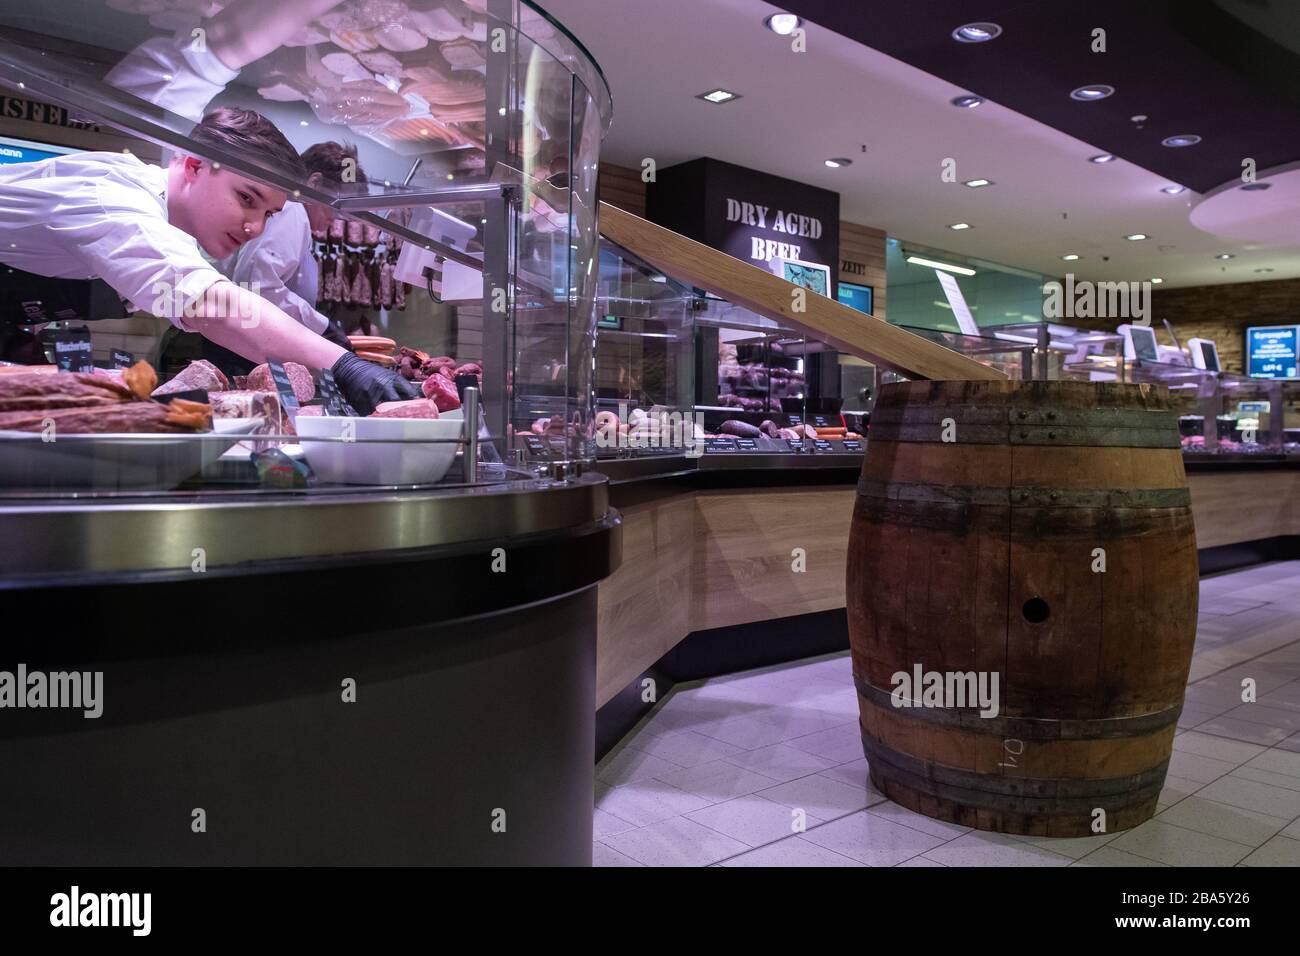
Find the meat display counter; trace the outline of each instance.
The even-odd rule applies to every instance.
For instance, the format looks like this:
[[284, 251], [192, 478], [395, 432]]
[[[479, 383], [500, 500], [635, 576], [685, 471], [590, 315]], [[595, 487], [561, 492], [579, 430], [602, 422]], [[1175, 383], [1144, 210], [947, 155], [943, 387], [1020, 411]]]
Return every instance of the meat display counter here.
[[[601, 70], [564, 26], [522, 0], [395, 2], [84, 3], [73, 18], [58, 6], [1, 1], [0, 80], [8, 93], [65, 108], [82, 126], [120, 130], [141, 150], [177, 150], [373, 232], [375, 248], [391, 248], [406, 307], [373, 301], [350, 343], [360, 358], [402, 375], [425, 396], [358, 416], [323, 370], [269, 360], [241, 377], [202, 356], [192, 335], [141, 308], [130, 317], [24, 328], [48, 350], [44, 368], [0, 367], [0, 596], [12, 621], [0, 672], [84, 676], [80, 702], [30, 696], [0, 722], [0, 760], [8, 770], [0, 807], [0, 863], [49, 865], [590, 864], [597, 583], [620, 564], [621, 522], [604, 477], [579, 467], [590, 451], [595, 172], [612, 105]], [[355, 138], [366, 178], [331, 186], [253, 150], [198, 141], [171, 94], [180, 76], [160, 67], [149, 83], [115, 84], [113, 69], [145, 50], [192, 60], [191, 36], [243, 52], [248, 62], [206, 100], [265, 113], [300, 152], [313, 143]], [[518, 466], [507, 439], [513, 397], [544, 382], [563, 421], [577, 423], [545, 472]]]

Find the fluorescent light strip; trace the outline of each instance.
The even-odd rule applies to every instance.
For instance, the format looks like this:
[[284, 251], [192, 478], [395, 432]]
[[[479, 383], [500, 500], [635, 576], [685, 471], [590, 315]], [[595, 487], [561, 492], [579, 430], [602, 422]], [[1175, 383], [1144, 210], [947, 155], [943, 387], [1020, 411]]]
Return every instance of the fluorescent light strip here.
[[905, 260], [909, 263], [939, 269], [961, 275], [972, 276], [976, 274], [976, 270], [969, 268], [941, 262], [916, 256], [908, 256]]

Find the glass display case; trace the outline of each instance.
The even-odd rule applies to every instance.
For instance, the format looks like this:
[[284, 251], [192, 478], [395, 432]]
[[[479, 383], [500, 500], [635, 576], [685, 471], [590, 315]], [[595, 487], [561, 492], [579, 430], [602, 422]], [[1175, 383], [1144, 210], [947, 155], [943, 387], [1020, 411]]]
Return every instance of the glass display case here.
[[[281, 355], [282, 377], [264, 363], [223, 371], [207, 341], [137, 301], [130, 316], [111, 306], [76, 310], [69, 321], [21, 325], [35, 369], [7, 363], [0, 379], [0, 414], [18, 407], [3, 397], [36, 374], [54, 374], [39, 390], [63, 405], [120, 404], [109, 425], [90, 416], [54, 416], [53, 428], [24, 420], [0, 431], [0, 485], [14, 494], [325, 491], [381, 487], [438, 487], [536, 477], [519, 465], [509, 435], [540, 399], [557, 427], [548, 457], [569, 474], [594, 457], [595, 184], [600, 141], [611, 120], [611, 100], [601, 71], [574, 37], [538, 8], [519, 0], [432, 0], [418, 4], [289, 0], [285, 4], [91, 1], [70, 18], [63, 7], [0, 0], [0, 80], [11, 95], [57, 108], [94, 152], [97, 130], [121, 131], [141, 158], [183, 153], [261, 184], [336, 221], [312, 236], [319, 288], [315, 311], [344, 327], [358, 356], [404, 377], [438, 409], [438, 418], [415, 417], [410, 408], [357, 417], [328, 373]], [[255, 110], [271, 120], [300, 153], [317, 142], [355, 143], [354, 176], [334, 184], [255, 148], [194, 138], [195, 119], [217, 106]], [[151, 392], [170, 389], [195, 404], [147, 409]], [[123, 369], [143, 358], [158, 376], [157, 388]]]

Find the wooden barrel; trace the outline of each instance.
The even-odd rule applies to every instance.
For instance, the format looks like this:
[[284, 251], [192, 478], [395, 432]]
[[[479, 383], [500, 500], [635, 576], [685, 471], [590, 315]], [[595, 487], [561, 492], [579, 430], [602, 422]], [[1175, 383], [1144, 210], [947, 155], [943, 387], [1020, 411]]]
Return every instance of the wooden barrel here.
[[[1151, 817], [1164, 780], [1190, 664], [1197, 618], [1198, 561], [1177, 423], [1164, 387], [1113, 383], [932, 381], [886, 385], [879, 391], [855, 506], [848, 558], [847, 605], [863, 742], [873, 784], [895, 802], [927, 815], [981, 829], [1054, 836], [1078, 836], [1129, 828]], [[977, 681], [983, 677], [987, 694], [981, 708]], [[987, 706], [996, 679], [997, 707]]]

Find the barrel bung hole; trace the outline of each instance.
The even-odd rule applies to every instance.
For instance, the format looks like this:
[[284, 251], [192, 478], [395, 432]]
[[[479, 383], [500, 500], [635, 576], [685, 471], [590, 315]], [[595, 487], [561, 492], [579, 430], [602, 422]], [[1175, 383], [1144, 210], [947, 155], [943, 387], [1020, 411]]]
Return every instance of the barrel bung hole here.
[[1022, 609], [1022, 614], [1026, 621], [1032, 624], [1038, 624], [1044, 622], [1050, 615], [1049, 605], [1042, 598], [1034, 597], [1025, 602]]

